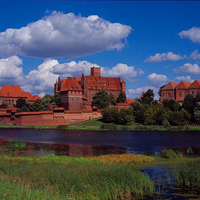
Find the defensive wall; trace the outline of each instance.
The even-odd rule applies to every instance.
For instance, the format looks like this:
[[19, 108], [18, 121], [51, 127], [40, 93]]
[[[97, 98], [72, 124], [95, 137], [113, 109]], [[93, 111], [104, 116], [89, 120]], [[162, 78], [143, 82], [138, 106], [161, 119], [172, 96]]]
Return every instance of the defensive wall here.
[[89, 110], [75, 111], [66, 111], [63, 109], [55, 109], [52, 111], [31, 112], [16, 112], [15, 110], [9, 111], [9, 112], [4, 109], [0, 109], [0, 123], [5, 124], [12, 124], [26, 126], [49, 126], [68, 125], [73, 123], [77, 123], [82, 121], [89, 120], [96, 118], [101, 117], [101, 112], [97, 110], [93, 110], [87, 111]]

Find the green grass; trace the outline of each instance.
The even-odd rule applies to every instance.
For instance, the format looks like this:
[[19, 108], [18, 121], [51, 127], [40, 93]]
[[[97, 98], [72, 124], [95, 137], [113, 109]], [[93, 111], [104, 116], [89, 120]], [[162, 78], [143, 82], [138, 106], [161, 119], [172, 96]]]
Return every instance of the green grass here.
[[176, 181], [178, 185], [197, 187], [200, 187], [200, 158], [196, 158], [198, 159], [190, 159], [189, 161], [179, 164], [179, 166], [175, 168], [174, 172], [175, 178]]
[[37, 158], [13, 157], [3, 156], [5, 157], [0, 157], [0, 179], [6, 180], [11, 183], [15, 183], [22, 187], [27, 187], [34, 191], [44, 191], [44, 194], [40, 194], [40, 196], [47, 194], [57, 194], [60, 198], [66, 196], [72, 199], [96, 200], [113, 199], [130, 199], [136, 196], [141, 196], [145, 194], [154, 192], [154, 184], [150, 179], [148, 175], [143, 173], [136, 167], [124, 164], [114, 163], [101, 163], [94, 159], [91, 161], [86, 158], [72, 158], [64, 156], [59, 157], [53, 156]]
[[163, 149], [165, 150], [161, 151], [161, 157], [169, 159], [171, 159], [183, 157], [183, 154], [181, 152], [175, 151], [171, 149]]

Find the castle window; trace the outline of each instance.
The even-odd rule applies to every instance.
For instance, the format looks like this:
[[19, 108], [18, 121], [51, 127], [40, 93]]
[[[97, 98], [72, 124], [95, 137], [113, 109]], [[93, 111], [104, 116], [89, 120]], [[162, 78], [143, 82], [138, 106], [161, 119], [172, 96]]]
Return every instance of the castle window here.
[[170, 93], [168, 93], [168, 97], [170, 97]]
[[191, 91], [191, 94], [194, 98], [194, 91]]

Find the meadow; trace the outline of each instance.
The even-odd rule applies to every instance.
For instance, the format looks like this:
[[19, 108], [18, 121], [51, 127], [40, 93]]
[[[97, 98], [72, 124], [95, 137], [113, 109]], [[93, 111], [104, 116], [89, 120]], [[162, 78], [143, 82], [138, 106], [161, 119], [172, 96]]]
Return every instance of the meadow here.
[[144, 158], [135, 156], [132, 158], [123, 158], [129, 162], [118, 162], [122, 159], [112, 159], [108, 162], [101, 162], [102, 158], [95, 157], [91, 158], [74, 158], [63, 156], [58, 157], [56, 156], [52, 156], [36, 158], [24, 157], [18, 157], [0, 156], [0, 186], [2, 189], [0, 193], [0, 198], [3, 199], [82, 199], [86, 200], [97, 199], [128, 199], [137, 196], [142, 196], [146, 194], [152, 194], [155, 189], [154, 183], [150, 179], [148, 175], [142, 172], [136, 167], [134, 166], [135, 160], [144, 160], [138, 162], [151, 162], [153, 159]]

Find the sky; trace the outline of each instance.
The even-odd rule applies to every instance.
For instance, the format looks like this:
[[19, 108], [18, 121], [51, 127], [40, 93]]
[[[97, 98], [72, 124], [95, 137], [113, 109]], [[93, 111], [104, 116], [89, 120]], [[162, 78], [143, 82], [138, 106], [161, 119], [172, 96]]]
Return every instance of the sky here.
[[21, 86], [24, 91], [28, 91], [32, 94], [38, 94], [42, 97], [46, 94], [53, 94], [54, 88], [54, 84], [59, 76], [63, 79], [70, 77], [80, 77], [82, 73], [89, 75], [91, 66], [100, 67], [102, 76], [121, 77], [121, 79], [126, 81], [126, 93], [128, 98], [139, 98], [143, 92], [153, 88], [156, 100], [159, 98], [158, 93], [159, 88], [171, 81], [174, 82], [200, 80], [200, 2], [196, 1], [102, 1], [98, 0], [94, 1], [36, 0], [8, 0], [0, 2], [0, 86], [7, 84], [16, 84]]

